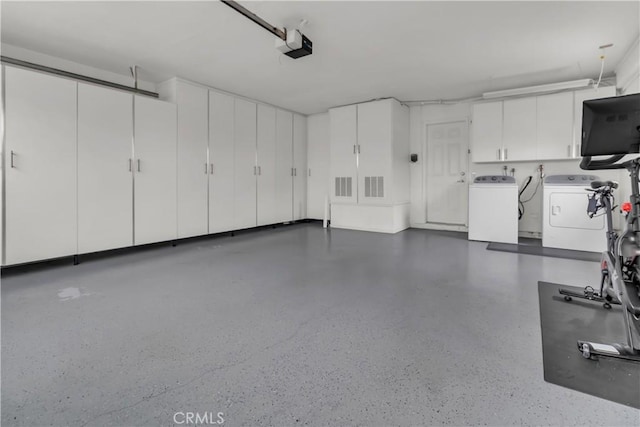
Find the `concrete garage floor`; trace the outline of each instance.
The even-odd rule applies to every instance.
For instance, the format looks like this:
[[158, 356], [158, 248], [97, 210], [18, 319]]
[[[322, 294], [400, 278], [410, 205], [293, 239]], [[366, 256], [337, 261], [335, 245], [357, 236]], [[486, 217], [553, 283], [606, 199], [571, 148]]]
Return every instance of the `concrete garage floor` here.
[[76, 267], [67, 264], [20, 272], [7, 272], [2, 279], [2, 426], [172, 425], [176, 412], [223, 413], [224, 425], [480, 425], [639, 425], [639, 411], [544, 382], [537, 291], [537, 280], [582, 285], [598, 280], [598, 263], [487, 251], [484, 243], [468, 242], [463, 234], [411, 230], [394, 235], [338, 230], [327, 232], [315, 224], [305, 224], [183, 243], [85, 261]]

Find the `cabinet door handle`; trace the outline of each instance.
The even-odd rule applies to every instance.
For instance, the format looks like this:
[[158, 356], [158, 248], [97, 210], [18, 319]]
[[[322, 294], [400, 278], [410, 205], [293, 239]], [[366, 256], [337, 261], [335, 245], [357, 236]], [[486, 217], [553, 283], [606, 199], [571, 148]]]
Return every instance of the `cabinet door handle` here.
[[357, 151], [359, 155], [360, 153], [360, 146], [358, 143], [357, 147]]
[[258, 175], [261, 175], [261, 166], [258, 166]]
[[294, 176], [294, 168], [291, 168], [291, 176]]
[[10, 166], [11, 168], [15, 168], [14, 158], [15, 156], [15, 152], [12, 150], [11, 149], [10, 156]]
[[255, 166], [254, 165], [253, 170], [254, 175], [257, 175], [257, 167]]
[[504, 159], [502, 160], [507, 160], [508, 158], [508, 152], [507, 148], [504, 148]]
[[132, 172], [132, 160], [130, 157], [128, 160], [128, 168], [129, 172]]
[[137, 159], [137, 171], [140, 172], [141, 172], [141, 160], [139, 159]]
[[309, 167], [308, 172], [308, 176], [311, 177], [311, 170]]
[[214, 165], [212, 162], [210, 165], [210, 174], [213, 175], [214, 173]]
[[501, 150], [500, 147], [497, 151], [497, 158], [498, 160], [502, 160], [501, 157]]

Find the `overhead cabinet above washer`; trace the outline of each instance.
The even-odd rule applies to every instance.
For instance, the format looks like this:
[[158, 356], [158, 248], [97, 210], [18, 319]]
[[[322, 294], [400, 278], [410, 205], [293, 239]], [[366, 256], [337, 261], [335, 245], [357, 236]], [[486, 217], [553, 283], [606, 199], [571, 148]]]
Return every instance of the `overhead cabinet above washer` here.
[[579, 153], [582, 113], [582, 100], [615, 96], [615, 87], [602, 87], [597, 90], [593, 89], [574, 92], [565, 92], [497, 101], [473, 104], [471, 152], [473, 162], [479, 163], [486, 162], [557, 160], [579, 158]]

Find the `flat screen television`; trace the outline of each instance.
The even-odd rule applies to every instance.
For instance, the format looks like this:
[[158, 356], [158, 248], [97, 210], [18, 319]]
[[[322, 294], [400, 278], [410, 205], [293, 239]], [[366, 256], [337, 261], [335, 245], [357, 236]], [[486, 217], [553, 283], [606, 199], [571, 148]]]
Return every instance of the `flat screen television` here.
[[582, 137], [581, 156], [594, 156], [624, 154], [631, 154], [640, 152], [640, 94], [629, 95], [583, 101]]

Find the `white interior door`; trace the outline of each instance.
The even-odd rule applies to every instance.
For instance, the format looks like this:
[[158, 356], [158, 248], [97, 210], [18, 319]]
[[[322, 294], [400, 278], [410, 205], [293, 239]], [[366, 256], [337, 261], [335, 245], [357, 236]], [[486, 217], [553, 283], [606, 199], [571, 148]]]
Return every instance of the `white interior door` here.
[[177, 132], [177, 109], [175, 104], [135, 95], [134, 149], [135, 153], [134, 172], [134, 218], [134, 232], [136, 245], [175, 239], [177, 235], [177, 190], [176, 167]]
[[307, 218], [306, 207], [307, 175], [307, 118], [298, 114], [294, 114], [293, 119], [293, 155], [294, 167], [293, 190], [293, 221]]
[[183, 238], [207, 234], [208, 230], [208, 203], [207, 199], [209, 166], [207, 162], [208, 136], [208, 89], [177, 81], [176, 98], [178, 106], [177, 184], [177, 217], [178, 237]]
[[228, 95], [210, 91], [209, 100], [210, 105], [209, 132], [210, 167], [209, 200], [209, 233], [215, 233], [234, 230], [234, 194], [235, 164], [234, 145], [235, 99]]
[[242, 99], [235, 99], [235, 190], [234, 205], [235, 229], [241, 229], [255, 227], [257, 223], [256, 208], [257, 169], [256, 160], [256, 134], [257, 130], [256, 115], [256, 104]]
[[6, 183], [5, 202], [6, 239], [5, 265], [15, 264], [75, 254], [77, 249], [76, 159], [77, 83], [71, 80], [11, 67], [5, 67], [5, 139], [4, 163]]
[[278, 222], [285, 222], [292, 221], [293, 217], [293, 114], [289, 112], [278, 109], [276, 113], [276, 180], [277, 218]]
[[467, 165], [468, 151], [468, 126], [466, 121], [427, 125], [426, 134], [425, 151], [427, 160], [426, 165], [426, 198], [427, 222], [457, 225], [464, 225], [467, 219], [468, 203]]
[[87, 253], [129, 246], [133, 245], [133, 188], [132, 165], [133, 109], [133, 94], [88, 84], [78, 83], [78, 253]]
[[257, 225], [263, 225], [278, 223], [276, 191], [276, 109], [272, 107], [264, 105], [258, 105], [257, 128], [257, 158], [258, 170], [257, 193]]

